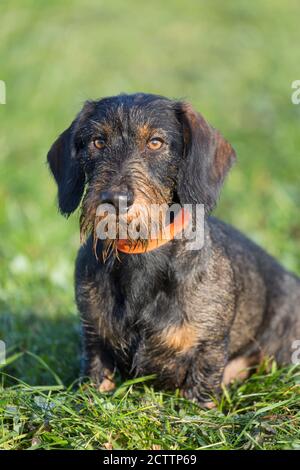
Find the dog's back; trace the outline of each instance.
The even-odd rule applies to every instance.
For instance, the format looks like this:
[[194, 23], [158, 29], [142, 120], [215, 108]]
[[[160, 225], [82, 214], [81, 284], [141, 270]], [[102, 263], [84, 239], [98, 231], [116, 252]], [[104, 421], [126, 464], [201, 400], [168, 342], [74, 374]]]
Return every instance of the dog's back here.
[[256, 351], [266, 355], [275, 357], [280, 364], [290, 364], [295, 341], [300, 340], [300, 279], [293, 274], [285, 270], [273, 257], [233, 227], [213, 217], [209, 217], [209, 224], [213, 247], [222, 246], [229, 260], [234, 273], [236, 297], [236, 312], [230, 335], [230, 343], [229, 352], [230, 356], [243, 354], [250, 355]]

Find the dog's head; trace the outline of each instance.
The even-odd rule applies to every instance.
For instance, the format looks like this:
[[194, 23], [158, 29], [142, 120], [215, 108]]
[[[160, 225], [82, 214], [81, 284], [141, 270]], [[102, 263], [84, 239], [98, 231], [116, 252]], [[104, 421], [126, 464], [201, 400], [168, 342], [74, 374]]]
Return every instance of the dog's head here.
[[78, 207], [82, 198], [81, 232], [85, 233], [94, 228], [99, 204], [105, 203], [118, 208], [121, 202], [123, 209], [117, 211], [119, 224], [130, 211], [131, 218], [136, 217], [142, 207], [147, 209], [152, 205], [169, 205], [175, 202], [182, 204], [204, 204], [206, 213], [210, 213], [216, 204], [223, 181], [235, 158], [235, 154], [230, 144], [195, 111], [189, 103], [170, 100], [161, 96], [145, 94], [123, 95], [87, 102], [69, 128], [63, 132], [53, 145], [48, 154], [48, 163], [58, 185], [58, 200], [60, 211], [67, 216]]

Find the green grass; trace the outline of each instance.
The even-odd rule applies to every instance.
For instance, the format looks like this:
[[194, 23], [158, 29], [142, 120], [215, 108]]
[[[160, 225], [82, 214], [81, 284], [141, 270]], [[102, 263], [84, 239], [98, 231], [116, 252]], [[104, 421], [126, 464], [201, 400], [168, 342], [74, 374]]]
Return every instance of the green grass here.
[[57, 385], [32, 387], [20, 382], [6, 390], [0, 404], [2, 436], [0, 443], [1, 449], [171, 449], [175, 450], [196, 449], [300, 449], [299, 428], [300, 424], [299, 403], [300, 369], [277, 370], [273, 363], [273, 369], [268, 372], [263, 369], [242, 385], [224, 391], [224, 395], [217, 408], [209, 411], [202, 411], [196, 404], [182, 399], [178, 396], [155, 392], [144, 384], [143, 388], [133, 381], [122, 384], [111, 396], [99, 394], [91, 387], [86, 386], [75, 391], [71, 388], [65, 389], [61, 384], [60, 378], [56, 377]]
[[3, 0], [0, 5], [0, 79], [6, 82], [8, 104], [0, 106], [0, 338], [6, 342], [8, 361], [3, 371], [0, 392], [1, 449], [52, 448], [101, 448], [111, 445], [115, 448], [131, 449], [158, 446], [168, 449], [207, 448], [233, 449], [244, 448], [300, 448], [300, 427], [299, 369], [261, 371], [246, 382], [227, 391], [216, 410], [204, 411], [174, 395], [164, 395], [153, 391], [149, 382], [119, 388], [114, 396], [100, 396], [88, 387], [84, 390], [73, 388], [79, 372], [79, 327], [73, 297], [73, 263], [79, 243], [77, 214], [67, 221], [58, 215], [55, 203], [55, 188], [45, 164], [45, 156], [56, 135], [67, 127], [85, 99], [125, 92], [145, 91], [189, 99], [234, 145], [239, 159], [224, 188], [216, 215], [235, 225], [281, 260], [286, 267], [300, 274], [299, 161], [300, 135], [300, 107], [291, 103], [291, 82], [299, 78], [299, 3], [295, 1], [250, 2], [158, 1], [148, 2], [135, 0], [106, 2], [100, 0], [39, 2], [34, 0]]

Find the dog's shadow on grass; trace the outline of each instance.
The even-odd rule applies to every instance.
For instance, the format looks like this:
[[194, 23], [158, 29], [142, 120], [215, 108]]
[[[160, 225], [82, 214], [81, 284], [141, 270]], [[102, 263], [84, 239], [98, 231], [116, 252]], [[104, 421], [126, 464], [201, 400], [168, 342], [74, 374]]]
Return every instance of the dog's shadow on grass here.
[[61, 383], [68, 386], [78, 379], [80, 372], [80, 328], [78, 316], [73, 313], [51, 316], [27, 312], [18, 313], [1, 309], [0, 339], [5, 342], [5, 363], [1, 364], [2, 382], [6, 386], [15, 384], [21, 381], [31, 385], [55, 385]]

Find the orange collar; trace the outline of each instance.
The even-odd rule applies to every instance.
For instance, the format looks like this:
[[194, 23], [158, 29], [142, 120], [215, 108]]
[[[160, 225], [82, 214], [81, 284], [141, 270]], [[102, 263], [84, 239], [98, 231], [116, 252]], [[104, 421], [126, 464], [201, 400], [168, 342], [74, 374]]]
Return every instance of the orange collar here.
[[176, 216], [173, 222], [169, 225], [168, 234], [168, 238], [161, 238], [161, 236], [148, 240], [147, 244], [143, 243], [143, 241], [139, 240], [135, 243], [131, 243], [131, 242], [125, 239], [119, 239], [117, 243], [117, 250], [124, 253], [131, 254], [140, 254], [152, 251], [164, 245], [173, 239], [178, 234], [187, 227], [190, 220], [190, 213], [182, 208], [180, 212]]

